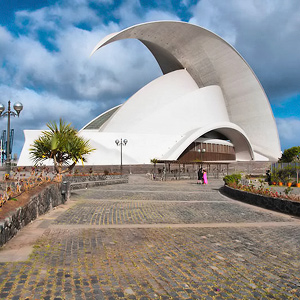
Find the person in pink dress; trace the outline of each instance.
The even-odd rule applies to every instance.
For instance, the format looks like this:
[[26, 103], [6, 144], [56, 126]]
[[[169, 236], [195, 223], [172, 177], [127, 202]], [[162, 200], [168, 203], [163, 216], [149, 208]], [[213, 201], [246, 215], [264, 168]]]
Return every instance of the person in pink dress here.
[[203, 170], [203, 184], [207, 184], [208, 182], [207, 178], [207, 174], [206, 170]]

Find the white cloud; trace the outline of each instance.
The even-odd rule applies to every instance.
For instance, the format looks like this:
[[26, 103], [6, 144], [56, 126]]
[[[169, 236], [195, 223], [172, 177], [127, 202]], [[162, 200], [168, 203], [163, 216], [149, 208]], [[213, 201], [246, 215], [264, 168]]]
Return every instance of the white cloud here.
[[34, 36], [38, 30], [58, 31], [62, 30], [66, 27], [79, 24], [85, 22], [91, 25], [95, 25], [101, 21], [94, 10], [89, 7], [87, 1], [75, 1], [66, 5], [66, 3], [61, 5], [57, 4], [50, 6], [44, 7], [40, 9], [32, 11], [26, 10], [16, 12], [16, 24], [21, 28], [25, 28], [31, 32]]
[[[123, 100], [159, 74], [158, 67], [149, 52], [145, 50], [143, 45], [132, 41], [127, 44], [119, 42], [114, 45], [106, 46], [110, 50], [101, 49], [101, 59], [97, 59], [97, 55], [89, 58], [91, 51], [101, 38], [112, 32], [120, 31], [129, 18], [131, 22], [140, 21], [141, 17], [136, 10], [141, 8], [139, 1], [126, 1], [113, 13], [122, 17], [122, 26], [112, 22], [105, 25], [97, 18], [94, 10], [91, 14], [88, 1], [81, 0], [67, 7], [55, 5], [32, 11], [17, 12], [17, 19], [21, 28], [24, 17], [28, 22], [26, 28], [30, 33], [25, 36], [16, 37], [12, 43], [14, 51], [8, 54], [8, 64], [16, 71], [11, 73], [11, 80], [19, 87], [26, 87], [56, 93], [59, 97], [67, 99], [98, 100], [105, 97], [113, 107], [123, 96]], [[41, 29], [51, 30], [53, 37], [52, 43], [56, 50], [51, 52], [39, 41], [36, 32]], [[97, 25], [90, 31], [78, 28], [71, 24], [88, 19], [91, 25], [98, 19]], [[150, 21], [154, 18], [160, 19], [163, 15], [169, 18], [169, 14], [157, 11], [153, 12], [149, 10], [147, 14]], [[60, 27], [61, 23], [68, 26]]]
[[145, 15], [143, 22], [160, 21], [167, 20], [171, 20], [180, 21], [180, 18], [175, 15], [171, 13], [166, 11], [156, 10], [149, 10]]
[[183, 7], [184, 6], [188, 7], [190, 4], [190, 0], [181, 0], [180, 3]]
[[[0, 90], [3, 99], [11, 100], [12, 103], [20, 101], [24, 107], [20, 117], [20, 124], [26, 126], [23, 128], [31, 128], [44, 126], [49, 120], [56, 120], [61, 117], [65, 118], [67, 117], [70, 122], [85, 124], [85, 118], [89, 118], [94, 105], [90, 103], [79, 101], [69, 101], [56, 96], [47, 92], [38, 93], [30, 89], [15, 89], [1, 85]], [[2, 103], [7, 107], [7, 102]]]
[[151, 10], [150, 8], [146, 9], [142, 7], [140, 1], [136, 0], [127, 0], [123, 1], [122, 5], [114, 12], [114, 16], [120, 19], [120, 25], [122, 29], [127, 27], [141, 23], [160, 20], [180, 20], [180, 18], [175, 14], [164, 9], [160, 9], [156, 8]]
[[5, 28], [0, 26], [0, 66], [2, 66], [2, 68], [0, 68], [0, 82], [5, 82], [10, 79], [9, 68], [7, 68], [7, 55], [12, 49], [13, 51], [13, 39], [11, 35]]
[[232, 19], [226, 18], [230, 14], [235, 15], [234, 10], [231, 5], [227, 5], [227, 3], [223, 1], [213, 1], [202, 0], [191, 10], [194, 16], [190, 19], [190, 23], [196, 24], [210, 30], [219, 35], [232, 45], [234, 45], [236, 40], [236, 28], [234, 23]]
[[[46, 92], [40, 94], [35, 91], [28, 89], [17, 89], [2, 85], [0, 85], [0, 92], [3, 103], [7, 110], [7, 104], [8, 100], [11, 100], [11, 107], [16, 102], [21, 102], [24, 108], [19, 118], [11, 118], [11, 128], [14, 128], [15, 132], [14, 145], [13, 152], [19, 152], [24, 142], [23, 129], [46, 129], [46, 123], [50, 121], [58, 121], [61, 117], [66, 121], [72, 123], [78, 130], [91, 119], [97, 115], [93, 113], [93, 109], [97, 108], [95, 104], [81, 101], [70, 101], [60, 98], [53, 94]], [[6, 128], [7, 124], [7, 118], [1, 118], [0, 120], [1, 128]]]
[[[134, 90], [134, 86], [142, 86], [158, 75], [158, 68], [154, 60], [141, 43], [132, 41], [125, 43], [119, 42], [101, 49], [101, 57], [96, 54], [90, 58], [90, 54], [95, 45], [112, 29], [116, 30], [115, 26], [109, 26], [109, 28], [105, 28], [91, 32], [74, 27], [71, 27], [58, 34], [56, 42], [59, 51], [51, 52], [46, 49], [41, 43], [27, 36], [22, 36], [13, 40], [10, 44], [10, 50], [6, 52], [7, 67], [5, 70], [11, 69], [10, 78], [10, 82], [19, 87], [27, 87], [35, 89], [48, 91], [56, 94], [60, 97], [68, 99], [98, 100], [102, 93], [110, 98], [124, 94], [128, 96], [128, 92]], [[5, 73], [0, 73], [2, 77], [7, 76]]]
[[132, 25], [143, 22], [143, 18], [141, 14], [138, 13], [141, 9], [142, 8], [139, 0], [125, 0], [120, 7], [116, 9], [113, 13], [113, 15], [121, 21], [119, 21], [122, 27], [125, 28]]
[[299, 132], [300, 124], [300, 120], [295, 118], [277, 118], [276, 121], [280, 138], [282, 146], [283, 146], [283, 150], [294, 146], [300, 146], [300, 137]]

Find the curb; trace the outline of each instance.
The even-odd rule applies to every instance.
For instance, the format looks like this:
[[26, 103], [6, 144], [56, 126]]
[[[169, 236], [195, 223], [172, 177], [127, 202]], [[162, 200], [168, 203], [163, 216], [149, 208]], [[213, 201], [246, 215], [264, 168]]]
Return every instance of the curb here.
[[255, 194], [231, 188], [226, 185], [219, 189], [221, 193], [227, 196], [236, 200], [240, 201], [257, 206], [283, 213], [296, 216], [300, 216], [300, 202], [290, 201], [292, 200], [278, 198], [268, 197], [262, 196], [264, 195]]

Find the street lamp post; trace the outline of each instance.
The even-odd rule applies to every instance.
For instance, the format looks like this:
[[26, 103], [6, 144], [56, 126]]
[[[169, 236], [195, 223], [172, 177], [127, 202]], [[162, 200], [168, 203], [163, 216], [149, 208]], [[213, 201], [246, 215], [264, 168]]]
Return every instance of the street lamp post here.
[[202, 149], [198, 149], [198, 151], [200, 154], [200, 158], [201, 164], [203, 162], [202, 155], [204, 154], [201, 154], [206, 152], [206, 149], [204, 148]]
[[8, 110], [5, 112], [4, 113], [5, 107], [3, 104], [0, 104], [0, 116], [4, 117], [6, 116], [8, 117], [7, 130], [7, 136], [6, 155], [6, 170], [9, 175], [11, 170], [11, 166], [10, 139], [10, 117], [13, 116], [18, 116], [18, 118], [21, 111], [22, 111], [23, 107], [22, 103], [18, 102], [13, 105], [13, 107], [16, 112], [12, 111], [11, 108], [11, 102], [9, 99], [8, 104]]
[[123, 173], [123, 169], [122, 171], [123, 166], [122, 161], [122, 148], [124, 145], [125, 147], [128, 142], [128, 140], [126, 139], [123, 140], [122, 137], [119, 141], [118, 139], [116, 140], [115, 141], [116, 145], [121, 147], [121, 161], [120, 170], [122, 176]]

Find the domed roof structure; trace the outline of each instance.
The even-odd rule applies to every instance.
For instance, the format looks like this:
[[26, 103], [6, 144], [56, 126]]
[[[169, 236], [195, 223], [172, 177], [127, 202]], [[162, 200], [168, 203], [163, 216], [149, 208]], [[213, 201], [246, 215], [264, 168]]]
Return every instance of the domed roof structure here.
[[183, 152], [193, 143], [201, 137], [212, 138], [217, 137], [221, 140], [229, 141], [233, 145], [236, 161], [276, 161], [280, 155], [280, 145], [275, 120], [267, 97], [260, 83], [251, 68], [236, 50], [219, 36], [201, 27], [187, 23], [171, 21], [160, 21], [136, 25], [117, 33], [111, 34], [100, 41], [92, 53], [110, 43], [124, 39], [137, 39], [143, 43], [154, 56], [162, 71], [163, 75], [143, 87], [123, 104], [113, 108], [102, 114], [87, 124], [79, 133], [85, 137], [90, 139], [91, 143], [97, 150], [88, 157], [88, 164], [95, 165], [119, 164], [119, 152], [114, 141], [122, 137], [128, 140], [123, 160], [123, 164], [141, 164], [148, 163], [154, 158], [173, 161], [178, 159]]

